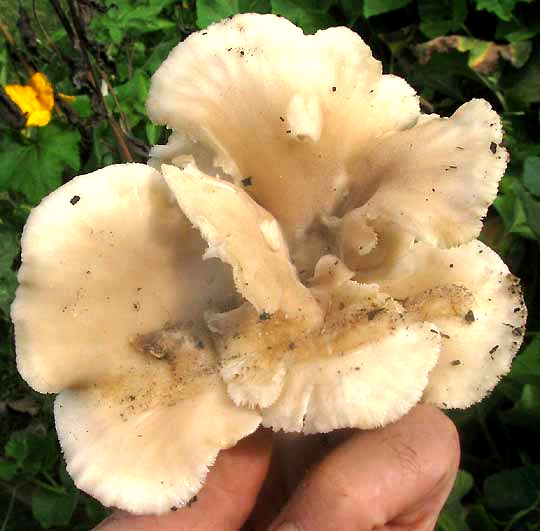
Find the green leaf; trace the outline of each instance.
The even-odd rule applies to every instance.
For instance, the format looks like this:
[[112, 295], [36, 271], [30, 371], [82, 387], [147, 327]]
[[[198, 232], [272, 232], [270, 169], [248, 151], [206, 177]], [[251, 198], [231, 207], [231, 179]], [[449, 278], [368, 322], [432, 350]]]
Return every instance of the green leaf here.
[[540, 385], [540, 337], [537, 335], [517, 357], [514, 361], [508, 377], [514, 380], [524, 384]]
[[467, 5], [466, 0], [419, 0], [418, 5], [418, 9], [421, 21], [420, 26], [421, 31], [429, 38], [435, 38], [461, 29], [467, 16]]
[[91, 521], [97, 523], [101, 521], [109, 515], [109, 511], [104, 507], [96, 500], [88, 496], [84, 496], [84, 502], [86, 513]]
[[157, 143], [163, 130], [163, 127], [154, 125], [148, 121], [145, 125], [145, 130], [148, 142], [151, 146]]
[[485, 10], [492, 13], [496, 15], [501, 19], [507, 21], [511, 19], [513, 10], [514, 10], [516, 4], [521, 1], [525, 1], [529, 2], [532, 0], [475, 0], [475, 3], [478, 10]]
[[13, 263], [19, 252], [19, 241], [20, 235], [15, 229], [8, 225], [4, 225], [0, 224], [0, 314], [9, 315], [9, 308], [13, 298], [17, 284], [16, 275], [12, 268]]
[[2, 154], [0, 158], [0, 188], [21, 191], [31, 202], [36, 203], [43, 197], [62, 184], [62, 176], [67, 166], [76, 172], [79, 168], [79, 147], [80, 137], [78, 132], [64, 129], [53, 123], [35, 130], [35, 138], [25, 139], [15, 139], [6, 135], [0, 143]]
[[411, 0], [364, 0], [363, 11], [365, 17], [367, 18], [402, 8], [410, 3]]
[[465, 521], [462, 517], [458, 517], [451, 513], [446, 510], [444, 510], [440, 513], [435, 530], [438, 531], [469, 531], [469, 527], [467, 525]]
[[90, 98], [88, 95], [78, 95], [75, 97], [75, 101], [68, 103], [69, 107], [76, 112], [83, 118], [87, 118], [91, 116], [93, 112], [93, 110]]
[[343, 12], [346, 16], [348, 20], [348, 25], [353, 26], [356, 21], [362, 16], [363, 10], [363, 0], [339, 0], [339, 4]]
[[335, 20], [328, 14], [327, 9], [331, 6], [331, 1], [325, 0], [318, 2], [311, 0], [272, 0], [272, 13], [284, 16], [303, 29], [306, 34], [311, 34], [321, 29], [325, 29], [335, 24]]
[[116, 0], [108, 2], [108, 9], [103, 15], [95, 16], [92, 21], [90, 26], [96, 37], [100, 42], [107, 43], [111, 42], [117, 45], [121, 44], [125, 37], [129, 35], [132, 40], [138, 35], [142, 35], [152, 32], [169, 30], [175, 27], [174, 21], [160, 16], [161, 11], [168, 6], [174, 4], [174, 0], [149, 0], [143, 1]]
[[468, 514], [466, 520], [471, 529], [475, 530], [488, 531], [498, 531], [498, 527], [488, 513], [483, 505], [475, 505], [470, 509]]
[[52, 431], [44, 436], [29, 432], [13, 432], [5, 447], [5, 453], [6, 457], [11, 458], [21, 472], [26, 477], [32, 477], [43, 471], [51, 471], [58, 459], [59, 453], [55, 435]]
[[532, 54], [530, 58], [523, 67], [507, 73], [504, 77], [502, 81], [501, 87], [507, 90], [508, 98], [513, 100], [522, 105], [540, 101], [540, 90], [537, 89], [540, 85], [540, 47], [536, 46], [536, 50]]
[[514, 187], [523, 206], [529, 226], [530, 228], [537, 238], [540, 238], [540, 200], [535, 199], [518, 181], [516, 181]]
[[535, 385], [526, 384], [522, 388], [520, 397], [511, 410], [501, 413], [501, 418], [505, 423], [526, 428], [540, 430], [540, 385]]
[[484, 483], [484, 496], [486, 504], [490, 509], [512, 513], [527, 508], [533, 504], [538, 498], [540, 491], [540, 465], [532, 465], [503, 471], [487, 478]]
[[515, 68], [520, 68], [524, 66], [530, 58], [532, 50], [532, 45], [531, 41], [524, 41], [512, 42], [510, 45], [510, 61]]
[[[123, 113], [128, 119], [130, 127], [134, 127], [141, 122], [148, 123], [146, 112], [146, 101], [150, 84], [150, 76], [146, 75], [143, 69], [138, 69], [133, 74], [130, 80], [123, 84], [114, 87], [114, 91], [118, 102]], [[108, 94], [105, 98], [109, 107], [119, 112], [116, 102], [112, 95]]]
[[245, 13], [259, 13], [263, 14], [271, 12], [271, 4], [270, 0], [239, 0], [239, 4], [240, 12]]
[[53, 526], [63, 526], [69, 524], [76, 507], [78, 500], [78, 492], [71, 490], [64, 493], [51, 491], [40, 487], [32, 494], [32, 512], [34, 517], [40, 524], [43, 528], [47, 529]]
[[457, 475], [452, 489], [447, 501], [448, 504], [459, 502], [472, 488], [474, 484], [474, 480], [472, 475], [468, 472], [464, 470], [459, 470]]
[[197, 26], [202, 29], [229, 16], [236, 14], [240, 12], [239, 0], [197, 0], [196, 5]]
[[240, 13], [271, 13], [271, 7], [270, 0], [197, 0], [196, 5], [197, 26], [201, 29], [205, 28], [211, 24], [219, 21], [227, 17]]
[[501, 182], [500, 193], [492, 204], [502, 218], [506, 232], [530, 239], [537, 239], [529, 226], [526, 214], [521, 201], [513, 187], [519, 187], [519, 182], [513, 177], [505, 176]]
[[9, 481], [13, 479], [16, 475], [18, 470], [18, 466], [16, 462], [0, 459], [0, 480]]
[[515, 16], [509, 21], [499, 20], [497, 26], [495, 34], [495, 40], [499, 40], [506, 39], [509, 43], [532, 39], [534, 37], [540, 32], [540, 21], [533, 22], [527, 21], [527, 25], [523, 25]]
[[530, 156], [525, 159], [524, 163], [523, 182], [526, 188], [533, 194], [540, 197], [540, 157], [536, 156]]
[[469, 529], [465, 521], [465, 512], [461, 504], [461, 499], [470, 491], [473, 486], [474, 482], [472, 475], [464, 470], [459, 470], [451, 492], [439, 517], [437, 524], [437, 531], [468, 531]]

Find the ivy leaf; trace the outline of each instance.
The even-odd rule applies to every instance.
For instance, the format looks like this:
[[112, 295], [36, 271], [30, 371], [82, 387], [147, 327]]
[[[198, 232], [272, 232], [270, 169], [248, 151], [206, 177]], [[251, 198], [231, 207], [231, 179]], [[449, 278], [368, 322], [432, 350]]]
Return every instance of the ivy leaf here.
[[531, 2], [533, 0], [475, 0], [476, 6], [478, 10], [485, 10], [494, 14], [499, 18], [505, 21], [511, 20], [512, 14], [516, 4], [521, 1]]
[[486, 503], [488, 507], [498, 511], [505, 511], [512, 513], [528, 508], [537, 501], [540, 490], [540, 465], [534, 465], [532, 466], [526, 466], [504, 471], [488, 477], [484, 483], [484, 495]]
[[5, 456], [11, 459], [16, 465], [24, 477], [32, 477], [43, 471], [51, 471], [58, 459], [59, 451], [57, 446], [55, 434], [51, 432], [44, 436], [29, 432], [21, 431], [12, 434], [5, 447]]
[[16, 275], [12, 268], [13, 262], [19, 252], [19, 233], [8, 225], [0, 225], [0, 314], [3, 312], [5, 316], [9, 315], [9, 309], [17, 284]]
[[506, 89], [509, 97], [517, 102], [521, 105], [540, 101], [540, 90], [537, 89], [540, 85], [540, 48], [537, 46], [530, 58], [524, 66], [518, 70], [510, 71], [503, 79], [503, 83], [501, 88]]
[[62, 184], [62, 178], [65, 168], [68, 167], [75, 171], [79, 170], [80, 163], [79, 156], [79, 148], [80, 136], [78, 132], [63, 129], [55, 124], [49, 124], [48, 126], [35, 129], [35, 138], [23, 139], [16, 139], [7, 135], [0, 145], [2, 153], [0, 160], [0, 188], [15, 190], [24, 194], [32, 203], [36, 203], [43, 197]]
[[32, 494], [32, 512], [35, 519], [40, 523], [43, 528], [48, 529], [53, 526], [65, 526], [69, 523], [77, 505], [79, 496], [77, 490], [69, 490], [65, 492], [57, 492], [40, 487]]
[[196, 12], [197, 26], [202, 29], [207, 27], [209, 25], [229, 16], [239, 13], [239, 4], [238, 0], [197, 0], [196, 5]]
[[364, 0], [364, 4], [363, 8], [364, 16], [367, 18], [381, 14], [399, 9], [409, 4], [411, 0]]
[[451, 32], [460, 30], [467, 16], [467, 5], [466, 0], [419, 0], [418, 5], [418, 9], [421, 21], [420, 26], [421, 31], [429, 38], [434, 38]]
[[269, 13], [271, 10], [270, 0], [197, 0], [196, 6], [197, 26], [202, 29], [213, 23], [217, 22], [227, 17], [240, 13]]
[[467, 522], [471, 529], [477, 530], [488, 531], [498, 531], [499, 528], [497, 527], [492, 518], [488, 513], [483, 505], [474, 505], [469, 511], [467, 518]]
[[529, 227], [539, 240], [540, 238], [540, 200], [535, 199], [523, 186], [522, 184], [517, 181], [514, 183], [514, 187], [523, 206]]
[[500, 414], [501, 417], [506, 424], [532, 429], [540, 429], [540, 385], [536, 385], [524, 384], [522, 388], [520, 397], [515, 403], [513, 408]]
[[152, 32], [170, 30], [175, 27], [175, 23], [168, 18], [158, 16], [164, 8], [174, 3], [172, 0], [155, 0], [143, 2], [135, 2], [128, 0], [107, 1], [108, 7], [103, 15], [94, 17], [91, 24], [91, 28], [99, 41], [107, 44], [111, 42], [118, 45], [123, 41], [124, 37], [128, 34], [132, 37], [137, 34], [141, 35]]
[[13, 479], [16, 475], [18, 468], [17, 463], [8, 460], [0, 459], [0, 480], [5, 481], [9, 481]]
[[[121, 85], [117, 86], [114, 90], [124, 112], [128, 117], [131, 127], [133, 127], [143, 120], [146, 121], [146, 101], [150, 84], [150, 78], [141, 70], [137, 70], [129, 81]], [[107, 95], [107, 100], [112, 107], [116, 105], [111, 95]]]
[[272, 0], [272, 13], [285, 16], [295, 24], [301, 27], [305, 33], [310, 34], [315, 33], [317, 30], [327, 28], [335, 24], [335, 20], [328, 14], [328, 10], [332, 2], [327, 0], [316, 2], [312, 0]]
[[465, 521], [465, 511], [461, 503], [461, 499], [470, 491], [474, 483], [473, 476], [464, 470], [459, 470], [452, 490], [441, 513], [436, 527], [437, 531], [468, 531], [469, 529]]
[[530, 239], [537, 239], [531, 229], [522, 203], [514, 187], [519, 187], [519, 182], [514, 177], [506, 176], [501, 182], [500, 192], [493, 204], [494, 207], [502, 219], [506, 232]]
[[517, 357], [513, 363], [511, 371], [508, 376], [511, 379], [524, 384], [530, 384], [540, 386], [540, 337], [536, 336], [529, 344]]
[[523, 182], [526, 188], [533, 194], [540, 197], [540, 157], [536, 156], [530, 156], [525, 159], [524, 164]]

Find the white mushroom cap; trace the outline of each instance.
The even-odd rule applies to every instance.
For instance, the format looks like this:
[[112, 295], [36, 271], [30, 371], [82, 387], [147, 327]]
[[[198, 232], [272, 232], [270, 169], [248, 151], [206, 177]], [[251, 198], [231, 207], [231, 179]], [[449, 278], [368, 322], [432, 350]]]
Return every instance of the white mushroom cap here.
[[94, 496], [107, 506], [115, 506], [136, 514], [159, 514], [184, 505], [200, 490], [208, 471], [221, 449], [230, 447], [258, 427], [261, 418], [255, 412], [236, 407], [226, 396], [223, 384], [215, 379], [205, 389], [168, 407], [158, 407], [119, 418], [126, 407], [100, 390], [66, 390], [56, 398], [55, 407], [56, 427], [69, 472], [78, 487]]
[[358, 178], [352, 185], [348, 208], [361, 206], [360, 211], [372, 218], [380, 218], [398, 223], [404, 230], [433, 245], [448, 247], [467, 242], [479, 235], [482, 225], [482, 219], [497, 193], [498, 183], [504, 173], [507, 162], [507, 152], [500, 144], [502, 140], [502, 127], [500, 118], [485, 100], [473, 100], [464, 104], [449, 118], [441, 118], [436, 115], [424, 116], [415, 127], [405, 131], [390, 133], [374, 142], [368, 155], [360, 154], [350, 172]]
[[150, 118], [202, 143], [214, 151], [216, 165], [232, 176], [239, 186], [242, 179], [250, 178], [249, 193], [279, 221], [288, 240], [300, 238], [320, 213], [328, 214], [343, 197], [351, 177], [348, 171], [348, 160], [371, 147], [373, 139], [388, 131], [399, 130], [412, 126], [419, 116], [418, 98], [411, 87], [398, 77], [382, 74], [381, 63], [373, 58], [369, 48], [356, 33], [344, 27], [327, 29], [308, 36], [287, 20], [273, 15], [241, 14], [193, 34], [177, 46], [153, 76], [147, 105]]
[[431, 323], [408, 321], [401, 306], [379, 290], [376, 285], [363, 285], [347, 280], [342, 271], [335, 271], [345, 280], [337, 286], [332, 286], [331, 301], [322, 329], [307, 333], [299, 324], [276, 315], [269, 320], [245, 319], [237, 320], [233, 312], [228, 326], [217, 341], [222, 367], [221, 374], [235, 403], [262, 407], [263, 425], [284, 431], [325, 432], [344, 427], [372, 428], [397, 420], [419, 401], [428, 382], [428, 374], [437, 361], [441, 340]]
[[403, 258], [386, 277], [377, 279], [382, 289], [396, 299], [406, 299], [403, 304], [407, 312], [436, 324], [442, 339], [442, 349], [438, 363], [431, 373], [424, 399], [441, 407], [463, 408], [481, 400], [509, 370], [511, 362], [522, 341], [527, 313], [517, 279], [509, 273], [508, 269], [497, 254], [479, 241], [473, 241], [463, 246], [446, 250], [429, 247], [423, 244], [416, 244]]
[[233, 292], [227, 269], [218, 260], [202, 261], [205, 243], [183, 215], [158, 172], [140, 163], [108, 167], [74, 179], [48, 196], [32, 212], [25, 227], [22, 240], [22, 264], [19, 274], [20, 285], [12, 309], [12, 316], [15, 326], [18, 368], [25, 380], [35, 389], [42, 392], [58, 392], [69, 386], [81, 385], [122, 374], [132, 365], [142, 369], [147, 363], [130, 346], [129, 340], [135, 335], [159, 329], [167, 323], [200, 319], [209, 303], [220, 304]]
[[234, 289], [227, 269], [219, 260], [202, 261], [205, 244], [182, 213], [160, 174], [146, 165], [132, 164], [113, 166], [74, 179], [47, 197], [32, 213], [23, 233], [20, 284], [11, 312], [15, 326], [18, 369], [31, 386], [42, 392], [61, 392], [55, 410], [58, 432], [69, 470], [76, 484], [102, 501], [136, 513], [160, 512], [187, 501], [200, 487], [207, 470], [219, 451], [255, 430], [261, 418], [256, 412], [238, 409], [228, 398], [218, 376], [215, 354], [202, 325], [204, 309], [213, 304], [224, 309]]

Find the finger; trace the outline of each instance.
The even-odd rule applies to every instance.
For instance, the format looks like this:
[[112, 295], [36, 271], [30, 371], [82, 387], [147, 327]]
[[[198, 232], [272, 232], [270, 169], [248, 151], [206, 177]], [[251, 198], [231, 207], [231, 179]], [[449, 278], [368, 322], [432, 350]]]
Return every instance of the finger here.
[[269, 527], [306, 474], [306, 470], [312, 468], [314, 464], [320, 462], [327, 454], [357, 431], [350, 429], [341, 429], [325, 434], [314, 434], [306, 435], [299, 433], [288, 433], [278, 432], [274, 434], [273, 447], [273, 452], [268, 472], [248, 522], [248, 530], [253, 531], [267, 531]]
[[135, 516], [119, 511], [103, 522], [95, 531], [185, 531], [214, 531], [218, 529], [225, 531], [237, 531], [247, 518], [255, 502], [258, 493], [267, 471], [271, 454], [272, 436], [271, 431], [260, 429], [254, 434], [239, 442], [234, 448], [221, 452], [195, 502], [190, 505], [160, 516]]
[[376, 528], [417, 531], [432, 529], [435, 524], [437, 516], [452, 487], [459, 464], [459, 439], [453, 423], [442, 413], [432, 406], [420, 405], [398, 422], [382, 429], [357, 433], [330, 454], [316, 466], [298, 488], [271, 527], [271, 531], [349, 531], [370, 530]]

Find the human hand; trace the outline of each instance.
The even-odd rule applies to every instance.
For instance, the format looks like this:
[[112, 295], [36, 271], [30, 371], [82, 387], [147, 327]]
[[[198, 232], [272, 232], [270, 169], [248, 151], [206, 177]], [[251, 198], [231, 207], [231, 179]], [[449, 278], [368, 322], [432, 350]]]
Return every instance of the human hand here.
[[[432, 406], [419, 405], [399, 421], [382, 429], [366, 431], [346, 431], [352, 434], [310, 469], [297, 487], [294, 478], [296, 472], [291, 457], [299, 451], [298, 441], [286, 448], [291, 467], [282, 474], [273, 466], [266, 480], [272, 450], [272, 433], [262, 430], [240, 442], [236, 447], [221, 453], [195, 503], [191, 506], [160, 516], [135, 516], [120, 512], [116, 513], [98, 527], [99, 531], [235, 531], [239, 529], [281, 531], [366, 531], [376, 529], [391, 531], [426, 531], [434, 528], [439, 513], [452, 487], [459, 464], [459, 440], [455, 427], [445, 415]], [[323, 438], [313, 436], [306, 441], [304, 461], [319, 457], [321, 447], [314, 449]], [[276, 441], [275, 455], [283, 457], [284, 453]]]

